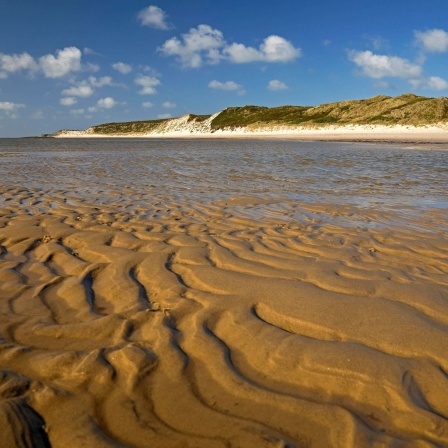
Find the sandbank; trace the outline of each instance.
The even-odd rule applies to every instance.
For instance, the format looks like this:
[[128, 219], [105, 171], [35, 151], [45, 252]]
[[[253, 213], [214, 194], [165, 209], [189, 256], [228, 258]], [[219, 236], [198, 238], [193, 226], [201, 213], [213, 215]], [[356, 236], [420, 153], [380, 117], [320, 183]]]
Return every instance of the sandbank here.
[[[103, 206], [70, 196], [70, 192], [15, 188], [2, 188], [3, 205], [0, 211], [0, 366], [0, 423], [3, 446], [100, 447], [287, 447], [448, 446], [448, 357], [448, 230], [444, 211], [431, 210], [394, 225], [394, 211], [361, 210], [349, 205], [283, 203], [283, 210], [276, 205], [280, 200], [237, 197], [208, 204], [178, 201], [170, 196], [157, 197], [145, 208], [128, 210], [122, 200]], [[254, 211], [272, 207], [261, 221]]]

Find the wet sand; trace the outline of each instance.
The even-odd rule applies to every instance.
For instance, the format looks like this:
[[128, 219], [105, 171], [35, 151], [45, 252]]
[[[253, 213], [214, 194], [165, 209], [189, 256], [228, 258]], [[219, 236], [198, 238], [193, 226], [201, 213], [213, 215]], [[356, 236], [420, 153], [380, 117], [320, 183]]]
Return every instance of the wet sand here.
[[3, 205], [0, 211], [0, 423], [3, 447], [105, 447], [425, 447], [448, 446], [448, 247], [446, 210], [428, 209], [419, 215], [402, 210], [398, 222], [394, 212], [325, 203], [301, 203], [283, 198], [260, 199], [240, 196], [208, 202], [179, 200], [169, 195], [156, 195], [143, 207], [127, 207], [120, 195], [101, 206], [88, 199], [70, 196], [70, 191], [2, 186]]

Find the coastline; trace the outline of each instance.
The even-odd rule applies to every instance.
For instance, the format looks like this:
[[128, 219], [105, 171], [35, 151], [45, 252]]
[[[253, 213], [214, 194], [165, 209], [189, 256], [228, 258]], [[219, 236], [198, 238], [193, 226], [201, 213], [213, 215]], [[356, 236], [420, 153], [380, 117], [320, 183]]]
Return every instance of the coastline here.
[[316, 128], [308, 128], [248, 129], [242, 128], [234, 130], [221, 130], [213, 132], [199, 132], [191, 130], [180, 130], [152, 133], [102, 134], [97, 134], [86, 131], [60, 131], [51, 138], [135, 138], [158, 139], [164, 138], [171, 139], [265, 139], [283, 140], [344, 142], [367, 143], [440, 144], [448, 143], [448, 126], [407, 126], [350, 125], [346, 126], [328, 126]]

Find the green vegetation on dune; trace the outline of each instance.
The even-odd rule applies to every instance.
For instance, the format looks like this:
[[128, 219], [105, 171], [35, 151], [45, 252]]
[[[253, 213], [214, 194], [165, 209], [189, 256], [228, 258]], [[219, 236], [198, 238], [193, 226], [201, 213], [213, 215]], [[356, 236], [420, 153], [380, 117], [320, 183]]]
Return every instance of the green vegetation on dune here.
[[286, 106], [271, 108], [255, 106], [236, 107], [225, 109], [211, 123], [212, 130], [250, 126], [303, 125], [336, 124], [344, 125], [351, 124], [400, 124], [419, 125], [443, 122], [448, 120], [448, 99], [443, 97], [439, 98], [428, 98], [411, 94], [406, 94], [396, 97], [392, 97], [381, 95], [362, 100], [354, 100], [325, 104], [314, 107]]
[[138, 133], [142, 133], [149, 132], [155, 128], [160, 124], [167, 120], [161, 119], [159, 120], [154, 120], [140, 121], [130, 122], [108, 123], [95, 126], [91, 127], [92, 133], [99, 134], [115, 134]]
[[301, 117], [304, 111], [308, 109], [307, 107], [297, 106], [284, 106], [271, 108], [259, 106], [246, 106], [242, 107], [231, 107], [222, 111], [215, 117], [211, 123], [211, 129], [214, 130], [229, 128], [243, 127], [256, 124], [264, 125], [285, 124], [297, 124], [301, 122]]
[[195, 115], [191, 114], [178, 119], [165, 119], [101, 124], [88, 129], [89, 133], [108, 135], [115, 134], [119, 135], [151, 133], [160, 134], [172, 131], [174, 125], [176, 130], [188, 129], [199, 132], [211, 132], [241, 128], [254, 129], [285, 127], [293, 129], [302, 126], [318, 127], [329, 124], [343, 125], [356, 124], [371, 124], [392, 125], [397, 124], [413, 126], [441, 123], [448, 124], [448, 101], [447, 97], [429, 98], [412, 94], [404, 94], [396, 97], [381, 95], [366, 99], [345, 101], [325, 104], [313, 107], [305, 106], [284, 106], [271, 108], [251, 105], [240, 107], [228, 107], [214, 116], [208, 115]]

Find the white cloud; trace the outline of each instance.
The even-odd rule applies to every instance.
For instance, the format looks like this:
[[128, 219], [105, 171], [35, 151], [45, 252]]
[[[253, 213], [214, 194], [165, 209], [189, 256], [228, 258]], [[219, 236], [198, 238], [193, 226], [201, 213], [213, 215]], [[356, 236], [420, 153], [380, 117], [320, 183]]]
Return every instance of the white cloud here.
[[142, 107], [149, 108], [153, 107], [154, 105], [153, 103], [149, 102], [143, 102], [142, 105]]
[[83, 66], [84, 71], [85, 70], [91, 72], [98, 72], [100, 70], [100, 66], [96, 64], [88, 63]]
[[156, 94], [157, 92], [156, 87], [160, 85], [161, 83], [159, 79], [154, 76], [152, 76], [138, 75], [135, 79], [135, 84], [141, 86], [142, 88], [139, 92], [139, 94], [144, 95], [149, 95]]
[[177, 106], [177, 104], [167, 101], [162, 104], [162, 107], [168, 109], [172, 108], [176, 108]]
[[63, 97], [65, 98], [61, 98], [59, 102], [60, 102], [61, 105], [66, 106], [71, 106], [77, 103], [77, 101], [75, 97]]
[[131, 65], [122, 62], [119, 62], [112, 64], [112, 68], [122, 74], [127, 74], [131, 72], [132, 70], [132, 69]]
[[115, 100], [111, 97], [105, 97], [107, 98], [99, 99], [97, 103], [98, 107], [103, 108], [109, 109], [114, 107], [117, 104]]
[[111, 77], [110, 76], [106, 76], [99, 78], [93, 77], [95, 76], [90, 76], [88, 79], [89, 84], [94, 87], [112, 86], [114, 85]]
[[236, 91], [242, 88], [242, 86], [232, 81], [221, 82], [216, 80], [212, 80], [208, 85], [209, 88], [220, 90], [229, 91]]
[[84, 109], [73, 109], [69, 111], [71, 112], [70, 113], [74, 115], [81, 115], [85, 113]]
[[114, 84], [110, 76], [106, 76], [98, 78], [91, 76], [86, 80], [78, 82], [73, 86], [63, 90], [62, 94], [69, 97], [81, 97], [85, 98], [89, 97], [94, 94], [95, 91], [94, 88], [100, 88], [106, 86], [113, 86]]
[[448, 82], [444, 79], [434, 76], [430, 76], [432, 77], [427, 78], [427, 85], [429, 89], [438, 90], [444, 90], [448, 89]]
[[188, 33], [181, 35], [181, 39], [174, 37], [166, 41], [158, 50], [166, 56], [174, 56], [179, 63], [185, 68], [196, 68], [201, 67], [204, 63], [211, 64], [216, 64], [225, 59], [235, 63], [245, 63], [258, 61], [267, 62], [286, 62], [291, 61], [301, 56], [301, 52], [300, 48], [295, 48], [292, 43], [282, 37], [273, 34], [265, 39], [258, 49], [241, 44], [235, 43], [228, 45], [224, 39], [222, 32], [207, 25], [202, 24], [195, 28], [190, 29]]
[[214, 63], [218, 62], [220, 57], [218, 49], [225, 45], [222, 32], [207, 25], [202, 24], [195, 28], [191, 28], [188, 33], [182, 35], [182, 41], [175, 37], [168, 40], [158, 50], [167, 56], [175, 56], [177, 61], [184, 67], [189, 68], [195, 68], [200, 67], [203, 63], [205, 57], [208, 63]]
[[21, 108], [26, 107], [24, 106], [26, 105], [17, 103], [9, 102], [0, 102], [0, 110], [7, 112], [14, 112]]
[[371, 51], [357, 51], [353, 50], [349, 52], [349, 59], [362, 69], [363, 73], [368, 76], [375, 79], [380, 79], [386, 77], [395, 77], [407, 79], [419, 79], [422, 75], [422, 67], [407, 60], [399, 57], [373, 54]]
[[282, 81], [276, 80], [271, 80], [268, 84], [267, 88], [272, 91], [276, 91], [287, 90], [288, 88], [288, 86], [284, 83]]
[[258, 49], [235, 43], [227, 47], [223, 51], [223, 53], [228, 56], [231, 61], [237, 63], [246, 63], [258, 61], [269, 62], [288, 62], [298, 58], [301, 56], [301, 48], [296, 48], [288, 41], [282, 37], [274, 35], [271, 35], [265, 39]]
[[98, 110], [96, 107], [92, 106], [90, 107], [88, 107], [88, 112], [93, 113], [93, 112], [97, 112]]
[[157, 118], [160, 119], [167, 119], [172, 117], [172, 115], [168, 113], [164, 113], [166, 114], [161, 114], [157, 115]]
[[25, 52], [21, 54], [15, 54], [9, 55], [0, 53], [0, 63], [1, 77], [6, 79], [8, 72], [12, 73], [24, 70], [35, 71], [39, 68], [32, 56]]
[[430, 52], [438, 52], [442, 53], [448, 51], [448, 32], [441, 29], [434, 29], [424, 32], [416, 31], [415, 34], [418, 45], [419, 43], [425, 49]]
[[156, 6], [150, 5], [139, 12], [137, 17], [140, 21], [141, 25], [163, 30], [166, 30], [171, 28], [167, 21], [167, 16], [165, 12], [160, 8]]
[[419, 89], [424, 89], [435, 90], [439, 91], [448, 89], [448, 82], [442, 78], [434, 76], [430, 76], [432, 77], [410, 80], [410, 82], [414, 88]]
[[81, 51], [75, 47], [67, 47], [62, 50], [56, 50], [56, 56], [50, 55], [43, 56], [39, 58], [40, 66], [44, 73], [45, 77], [52, 78], [57, 78], [62, 77], [71, 72], [81, 70]]
[[63, 95], [69, 96], [73, 96], [84, 97], [84, 98], [89, 97], [94, 93], [94, 89], [84, 81], [85, 82], [78, 83], [78, 85], [65, 89], [62, 92]]

